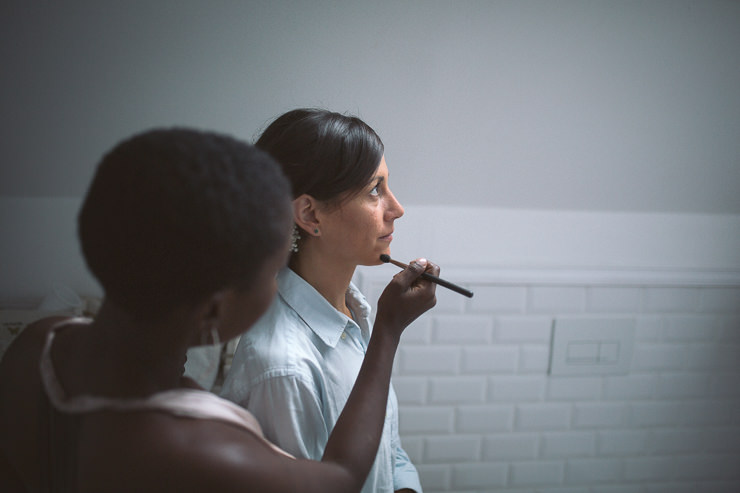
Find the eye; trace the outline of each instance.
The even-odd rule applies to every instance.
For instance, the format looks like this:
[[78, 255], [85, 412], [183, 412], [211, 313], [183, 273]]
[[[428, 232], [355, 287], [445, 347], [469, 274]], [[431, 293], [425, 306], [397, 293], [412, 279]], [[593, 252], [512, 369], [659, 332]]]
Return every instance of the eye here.
[[370, 195], [375, 197], [380, 196], [381, 192], [380, 190], [384, 182], [384, 178], [382, 177], [377, 177], [373, 187], [370, 190]]

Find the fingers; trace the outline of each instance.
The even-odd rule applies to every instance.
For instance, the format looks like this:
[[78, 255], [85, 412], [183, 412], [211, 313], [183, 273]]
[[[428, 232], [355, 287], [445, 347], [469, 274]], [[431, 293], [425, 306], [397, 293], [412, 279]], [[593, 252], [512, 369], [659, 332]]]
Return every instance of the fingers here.
[[405, 288], [411, 286], [426, 270], [430, 263], [425, 258], [420, 258], [411, 262], [408, 267], [394, 276], [394, 279], [398, 282]]
[[427, 261], [425, 272], [434, 276], [439, 277], [440, 271], [440, 267], [436, 264], [432, 263], [434, 262]]
[[422, 257], [413, 261], [402, 271], [396, 274], [379, 298], [376, 322], [380, 321], [398, 329], [402, 330], [418, 317], [436, 304], [435, 288], [437, 284], [421, 276], [426, 272], [432, 275], [438, 275], [440, 268]]

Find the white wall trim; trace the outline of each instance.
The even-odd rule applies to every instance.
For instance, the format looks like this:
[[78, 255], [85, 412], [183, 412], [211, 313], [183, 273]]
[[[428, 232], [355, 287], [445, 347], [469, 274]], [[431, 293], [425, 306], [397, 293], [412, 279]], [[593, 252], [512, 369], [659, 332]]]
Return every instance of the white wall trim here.
[[[461, 286], [484, 285], [545, 285], [568, 286], [608, 286], [631, 287], [643, 286], [662, 287], [740, 287], [740, 271], [736, 270], [721, 271], [714, 270], [623, 269], [555, 268], [506, 268], [485, 266], [480, 268], [444, 268], [440, 276]], [[381, 267], [376, 268], [366, 267], [359, 267], [356, 275], [357, 283], [380, 282], [387, 280], [395, 273], [395, 267]]]
[[[499, 284], [654, 286], [740, 286], [740, 215], [690, 215], [510, 210], [408, 205], [404, 216], [396, 223], [392, 251], [393, 257], [405, 262], [423, 255], [441, 265], [443, 277], [459, 284]], [[52, 282], [67, 285], [82, 296], [100, 296], [101, 290], [86, 268], [76, 236], [76, 216], [81, 202], [80, 198], [20, 198], [0, 197], [0, 230], [4, 234], [0, 246], [0, 307], [34, 306], [48, 291]], [[358, 269], [382, 280], [388, 280], [396, 270], [391, 266]]]
[[446, 269], [453, 267], [488, 267], [520, 270], [537, 269], [561, 269], [618, 270], [686, 272], [740, 271], [740, 215], [714, 215], [638, 214], [631, 213], [485, 209], [427, 206], [408, 206], [404, 217], [397, 221], [392, 250], [394, 258], [405, 261], [424, 255]]

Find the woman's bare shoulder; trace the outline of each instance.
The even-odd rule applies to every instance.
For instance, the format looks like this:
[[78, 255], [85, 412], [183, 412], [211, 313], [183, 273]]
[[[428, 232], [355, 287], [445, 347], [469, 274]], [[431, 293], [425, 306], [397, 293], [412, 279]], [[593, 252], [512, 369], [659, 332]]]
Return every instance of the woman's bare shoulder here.
[[[58, 324], [66, 320], [71, 320], [70, 317], [60, 316], [53, 316], [40, 319], [26, 326], [15, 338], [11, 343], [4, 354], [0, 363], [0, 368], [6, 367], [12, 364], [16, 365], [20, 363], [31, 364], [38, 366], [38, 357], [45, 342], [46, 336], [51, 329]], [[36, 360], [28, 357], [32, 355], [36, 355]]]
[[0, 361], [0, 454], [4, 456], [2, 468], [12, 470], [13, 476], [31, 481], [38, 476], [38, 425], [39, 421], [38, 408], [41, 386], [39, 374], [39, 359], [47, 334], [51, 328], [67, 317], [49, 317], [28, 325], [12, 342]]
[[[261, 438], [253, 433], [220, 421], [182, 418], [154, 412], [145, 412], [123, 419], [103, 420], [92, 426], [85, 435], [93, 438], [84, 444], [81, 464], [90, 482], [86, 489], [103, 491], [111, 477], [126, 477], [126, 488], [138, 491], [160, 491], [164, 490], [237, 492], [256, 491], [267, 493], [285, 491], [347, 492], [343, 469], [335, 465], [312, 461], [292, 459], [275, 451]], [[104, 427], [106, 434], [98, 433], [97, 426]]]
[[48, 332], [57, 324], [63, 321], [69, 317], [50, 317], [42, 319], [27, 326], [12, 342], [0, 361], [0, 414], [11, 421], [10, 416], [14, 415], [21, 416], [29, 413], [36, 405], [39, 397], [40, 387], [39, 365], [40, 357]]

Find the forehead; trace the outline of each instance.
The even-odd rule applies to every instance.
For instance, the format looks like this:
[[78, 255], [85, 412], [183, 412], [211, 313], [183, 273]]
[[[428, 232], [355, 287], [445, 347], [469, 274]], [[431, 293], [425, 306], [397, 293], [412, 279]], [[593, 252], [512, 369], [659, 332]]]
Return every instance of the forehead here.
[[387, 176], [389, 172], [388, 170], [387, 163], [386, 163], [384, 155], [381, 158], [381, 159], [380, 163], [376, 172], [376, 176]]

